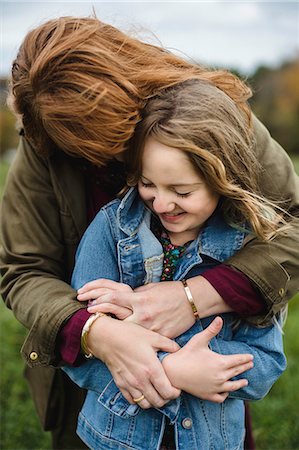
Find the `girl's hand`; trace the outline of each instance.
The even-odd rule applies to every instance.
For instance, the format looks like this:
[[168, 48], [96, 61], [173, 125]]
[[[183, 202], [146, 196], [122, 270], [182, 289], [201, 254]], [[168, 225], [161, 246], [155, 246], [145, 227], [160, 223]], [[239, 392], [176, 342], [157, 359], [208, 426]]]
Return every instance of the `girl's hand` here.
[[232, 378], [253, 367], [253, 358], [251, 354], [223, 355], [214, 352], [209, 349], [209, 343], [212, 338], [218, 334], [222, 327], [223, 322], [221, 318], [217, 317], [205, 330], [192, 337], [188, 343], [177, 352], [165, 357], [163, 361], [163, 366], [172, 385], [193, 395], [202, 399], [220, 403], [225, 400], [230, 392], [240, 389], [248, 384], [246, 379], [231, 381]]
[[88, 347], [95, 356], [103, 361], [109, 369], [113, 377], [116, 384], [126, 399], [132, 404], [134, 404], [133, 398], [140, 398], [143, 394], [145, 399], [137, 403], [139, 406], [145, 409], [152, 407], [162, 407], [170, 400], [176, 398], [180, 395], [180, 390], [172, 386], [156, 354], [158, 350], [166, 351], [171, 353], [176, 351], [180, 348], [175, 342], [165, 337], [132, 323], [117, 320], [110, 317], [101, 317], [95, 321], [90, 330], [88, 336]]
[[115, 292], [120, 292], [133, 293], [132, 288], [128, 285], [110, 280], [106, 279], [98, 279], [90, 282], [86, 284], [81, 288], [78, 291], [77, 299], [80, 301], [88, 301], [88, 311], [92, 313], [98, 312], [109, 313], [114, 315], [120, 320], [122, 320], [133, 314], [132, 309], [124, 306], [120, 306], [116, 304], [110, 303], [102, 303], [102, 298], [108, 294], [112, 294]]

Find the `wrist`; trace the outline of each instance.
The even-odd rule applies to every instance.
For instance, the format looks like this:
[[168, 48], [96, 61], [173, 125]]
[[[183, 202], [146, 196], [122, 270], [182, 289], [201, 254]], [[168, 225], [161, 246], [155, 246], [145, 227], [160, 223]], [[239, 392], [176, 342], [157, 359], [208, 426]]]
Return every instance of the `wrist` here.
[[188, 284], [192, 292], [193, 296], [194, 303], [199, 312], [199, 317], [202, 318], [207, 317], [211, 315], [218, 314], [231, 311], [231, 309], [224, 301], [220, 295], [210, 282], [202, 276], [198, 276], [193, 278], [188, 279]]
[[87, 343], [88, 348], [93, 355], [97, 358], [104, 362], [105, 362], [111, 351], [111, 340], [115, 331], [118, 320], [115, 319], [107, 315], [100, 317], [100, 320], [96, 320], [90, 330], [88, 334]]
[[95, 312], [97, 313], [93, 314], [88, 318], [83, 327], [81, 335], [81, 349], [85, 357], [89, 359], [93, 357], [94, 356], [91, 350], [90, 349], [88, 340], [91, 329], [94, 324], [99, 318], [107, 316], [105, 315], [107, 314], [99, 312]]
[[190, 305], [195, 320], [198, 320], [199, 318], [199, 313], [196, 305], [195, 305], [193, 296], [189, 286], [186, 280], [184, 278], [182, 281], [181, 279], [186, 296], [187, 299]]

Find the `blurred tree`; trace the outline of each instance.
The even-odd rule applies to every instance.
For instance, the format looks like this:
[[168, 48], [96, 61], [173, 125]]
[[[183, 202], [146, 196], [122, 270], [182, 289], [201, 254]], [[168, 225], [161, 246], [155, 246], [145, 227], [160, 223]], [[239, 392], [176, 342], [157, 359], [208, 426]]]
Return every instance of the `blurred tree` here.
[[9, 111], [7, 107], [3, 106], [0, 110], [0, 157], [3, 157], [5, 153], [9, 150], [17, 148], [18, 140], [18, 133], [16, 129], [15, 122], [15, 118], [13, 114]]
[[18, 139], [18, 135], [15, 124], [16, 122], [14, 115], [10, 111], [6, 105], [6, 101], [8, 89], [8, 84], [6, 78], [0, 78], [0, 157], [3, 157], [4, 153], [8, 151], [17, 147]]
[[253, 75], [248, 81], [253, 89], [254, 95], [250, 102], [253, 110], [258, 117], [266, 126], [270, 131], [274, 138], [290, 153], [299, 155], [299, 59], [285, 63], [279, 69], [270, 69], [263, 66], [259, 67]]

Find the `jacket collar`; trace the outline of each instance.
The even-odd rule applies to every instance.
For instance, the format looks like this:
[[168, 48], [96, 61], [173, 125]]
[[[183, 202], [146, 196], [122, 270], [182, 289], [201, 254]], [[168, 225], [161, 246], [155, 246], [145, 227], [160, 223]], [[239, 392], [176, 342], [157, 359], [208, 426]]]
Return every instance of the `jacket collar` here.
[[[220, 208], [217, 208], [213, 215], [209, 219], [196, 240], [190, 245], [189, 250], [196, 249], [196, 252], [209, 256], [219, 261], [223, 261], [229, 258], [243, 246], [245, 235], [249, 232], [245, 230], [245, 225], [239, 228], [233, 227], [226, 222], [223, 216]], [[150, 218], [151, 214], [140, 199], [136, 188], [131, 188], [122, 200], [118, 208], [117, 213], [118, 223], [123, 232], [129, 235], [135, 234], [144, 220], [150, 229]]]
[[117, 220], [120, 227], [123, 232], [128, 235], [131, 235], [136, 233], [144, 218], [145, 218], [149, 226], [150, 220], [150, 214], [145, 214], [146, 209], [142, 201], [140, 200], [137, 189], [133, 187], [132, 189], [131, 187], [122, 200], [118, 208], [117, 213]]
[[190, 245], [190, 251], [194, 247], [198, 249], [198, 253], [205, 255], [222, 262], [229, 258], [239, 250], [243, 245], [245, 236], [249, 231], [245, 229], [245, 224], [239, 227], [229, 225], [224, 218], [220, 208], [217, 208], [213, 215], [207, 221], [203, 229], [199, 234], [198, 238]]

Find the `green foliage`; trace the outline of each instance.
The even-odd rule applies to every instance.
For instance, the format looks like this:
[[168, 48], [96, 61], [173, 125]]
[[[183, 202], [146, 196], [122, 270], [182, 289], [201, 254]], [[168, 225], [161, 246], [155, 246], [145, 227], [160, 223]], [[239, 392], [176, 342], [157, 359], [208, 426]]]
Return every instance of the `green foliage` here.
[[0, 77], [0, 157], [4, 155], [6, 151], [16, 148], [18, 140], [18, 134], [16, 130], [16, 121], [14, 116], [9, 110], [6, 104], [6, 101], [8, 93], [8, 81], [4, 78]]
[[0, 156], [5, 154], [9, 150], [16, 148], [18, 143], [18, 134], [16, 128], [16, 123], [15, 118], [11, 112], [9, 111], [7, 107], [1, 107], [0, 112]]
[[287, 370], [276, 383], [266, 398], [261, 401], [253, 403], [251, 407], [253, 427], [257, 450], [299, 450], [299, 426], [298, 415], [299, 393], [298, 389], [299, 379], [298, 357], [299, 351], [298, 329], [299, 311], [299, 293], [290, 303], [288, 319], [284, 330], [285, 334], [284, 338], [285, 348], [288, 364]]
[[18, 450], [51, 449], [49, 433], [43, 433], [29, 393], [27, 384], [22, 375], [24, 366], [20, 354], [20, 349], [25, 337], [25, 330], [14, 318], [11, 312], [0, 302], [0, 309], [1, 342], [0, 353], [1, 366], [0, 389], [0, 421], [1, 425], [0, 436], [0, 448], [4, 450]]

